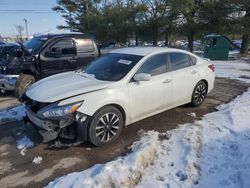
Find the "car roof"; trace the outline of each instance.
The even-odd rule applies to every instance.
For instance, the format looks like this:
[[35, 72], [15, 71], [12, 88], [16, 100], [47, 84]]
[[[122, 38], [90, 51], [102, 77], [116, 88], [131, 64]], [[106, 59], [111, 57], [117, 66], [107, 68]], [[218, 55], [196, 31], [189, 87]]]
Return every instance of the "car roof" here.
[[83, 38], [82, 37], [86, 38], [90, 38], [90, 35], [84, 34], [85, 33], [75, 32], [72, 32], [68, 33], [53, 33], [41, 34], [37, 34], [33, 36], [35, 37], [39, 37], [50, 38], [65, 37], [79, 37]]
[[162, 47], [128, 47], [126, 48], [122, 48], [111, 51], [110, 53], [114, 53], [129, 54], [133, 55], [146, 56], [150, 54], [160, 52], [158, 53], [163, 52], [179, 52], [190, 53], [188, 52], [187, 51], [174, 48]]

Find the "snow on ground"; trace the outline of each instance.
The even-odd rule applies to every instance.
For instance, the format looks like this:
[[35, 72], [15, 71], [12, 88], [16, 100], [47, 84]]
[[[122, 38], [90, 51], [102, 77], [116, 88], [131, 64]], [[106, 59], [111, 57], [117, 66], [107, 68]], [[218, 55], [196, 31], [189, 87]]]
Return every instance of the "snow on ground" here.
[[[165, 133], [161, 133], [154, 131], [150, 131], [142, 133], [141, 138], [131, 146], [131, 152], [127, 155], [123, 157], [119, 157], [113, 161], [103, 164], [98, 164], [84, 171], [72, 173], [59, 178], [51, 182], [47, 186], [48, 188], [57, 187], [63, 188], [64, 187], [129, 187], [156, 187], [179, 188], [189, 188], [193, 187], [202, 188], [208, 188], [212, 187], [221, 188], [225, 187], [230, 188], [246, 188], [250, 187], [250, 152], [249, 148], [250, 144], [250, 124], [248, 120], [250, 115], [250, 88], [249, 90], [228, 104], [225, 104], [218, 107], [218, 111], [205, 115], [202, 120], [196, 121], [194, 123], [181, 125], [177, 128]], [[241, 80], [250, 83], [246, 76], [250, 76], [249, 65], [242, 62], [229, 62], [213, 61], [216, 67], [216, 72], [217, 76]], [[241, 78], [243, 74], [246, 78]]]
[[29, 148], [34, 146], [34, 143], [26, 136], [22, 137], [21, 139], [17, 140], [17, 148], [20, 150], [24, 148]]
[[21, 120], [25, 115], [25, 109], [24, 105], [19, 105], [17, 106], [5, 109], [0, 111], [0, 123], [3, 122], [18, 120]]
[[26, 136], [22, 137], [21, 139], [17, 140], [17, 149], [21, 150], [20, 151], [20, 154], [24, 156], [26, 151], [27, 151], [27, 148], [30, 148], [34, 146], [34, 143]]
[[195, 187], [201, 188], [210, 187], [227, 187], [238, 188], [250, 187], [250, 152], [249, 148], [250, 142], [250, 128], [248, 120], [250, 113], [250, 89], [249, 91], [237, 98], [229, 104], [221, 105], [216, 112], [208, 114], [201, 120], [191, 124], [180, 125], [179, 128], [173, 130], [166, 133], [160, 133], [152, 131], [143, 134], [140, 140], [136, 142], [131, 146], [132, 152], [126, 156], [104, 164], [98, 164], [87, 170], [80, 172], [72, 173], [55, 180], [48, 185], [48, 187], [136, 187], [169, 187], [173, 188], [186, 187], [184, 188]]
[[221, 77], [240, 80], [244, 82], [250, 83], [250, 64], [242, 60], [243, 61], [211, 61], [215, 66], [215, 72], [217, 77]]

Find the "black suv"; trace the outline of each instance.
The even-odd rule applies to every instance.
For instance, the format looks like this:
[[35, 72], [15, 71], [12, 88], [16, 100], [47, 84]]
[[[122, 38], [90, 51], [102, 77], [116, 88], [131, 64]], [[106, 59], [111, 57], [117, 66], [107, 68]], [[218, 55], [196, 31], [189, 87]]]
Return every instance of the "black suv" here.
[[18, 97], [34, 82], [42, 78], [55, 74], [63, 72], [70, 71], [82, 68], [88, 64], [94, 59], [100, 55], [99, 50], [93, 38], [85, 34], [79, 33], [67, 33], [62, 34], [50, 34], [35, 36], [22, 45], [12, 44], [0, 45], [0, 88], [2, 92], [9, 90], [15, 90], [15, 95]]

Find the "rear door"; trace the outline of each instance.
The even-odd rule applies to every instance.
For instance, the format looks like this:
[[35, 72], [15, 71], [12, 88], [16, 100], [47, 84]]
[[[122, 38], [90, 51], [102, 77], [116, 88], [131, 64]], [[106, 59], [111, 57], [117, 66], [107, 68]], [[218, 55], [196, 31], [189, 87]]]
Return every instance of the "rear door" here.
[[199, 77], [198, 69], [196, 65], [196, 58], [188, 54], [179, 52], [171, 52], [173, 53], [169, 53], [168, 58], [169, 56], [169, 68], [172, 76], [173, 84], [173, 104], [175, 105], [179, 105], [184, 103], [187, 101], [191, 100], [192, 93], [194, 88], [198, 81]]
[[75, 41], [77, 49], [77, 64], [78, 68], [83, 68], [85, 67], [91, 62], [98, 56], [98, 51], [96, 49], [98, 48], [95, 45], [95, 44], [92, 39], [85, 38], [77, 38], [79, 39], [75, 39]]

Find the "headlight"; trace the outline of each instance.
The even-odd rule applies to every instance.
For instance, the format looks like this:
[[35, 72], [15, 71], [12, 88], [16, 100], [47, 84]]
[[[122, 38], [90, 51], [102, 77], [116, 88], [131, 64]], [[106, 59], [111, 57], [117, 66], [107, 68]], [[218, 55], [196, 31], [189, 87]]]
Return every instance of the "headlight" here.
[[80, 107], [82, 103], [78, 103], [76, 104], [64, 106], [59, 106], [48, 110], [42, 113], [43, 117], [47, 118], [56, 117], [60, 117], [73, 113]]

